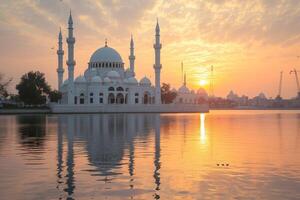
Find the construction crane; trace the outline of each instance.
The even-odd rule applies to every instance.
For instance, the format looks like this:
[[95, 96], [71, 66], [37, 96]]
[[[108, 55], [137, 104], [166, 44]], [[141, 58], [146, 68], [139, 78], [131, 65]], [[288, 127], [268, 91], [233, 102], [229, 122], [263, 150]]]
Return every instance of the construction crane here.
[[298, 72], [300, 72], [300, 71], [296, 71], [298, 70], [294, 69], [290, 71], [290, 74], [293, 74], [294, 72], [297, 86], [297, 98], [300, 99], [300, 87], [298, 75]]
[[212, 65], [211, 68], [210, 73], [211, 71], [210, 78], [210, 86], [209, 91], [209, 95], [212, 99], [214, 96], [214, 87], [213, 83], [214, 75], [214, 68]]
[[282, 100], [281, 93], [282, 89], [282, 85], [283, 71], [281, 71], [280, 74], [279, 86], [278, 90], [278, 94], [276, 98], [276, 100]]

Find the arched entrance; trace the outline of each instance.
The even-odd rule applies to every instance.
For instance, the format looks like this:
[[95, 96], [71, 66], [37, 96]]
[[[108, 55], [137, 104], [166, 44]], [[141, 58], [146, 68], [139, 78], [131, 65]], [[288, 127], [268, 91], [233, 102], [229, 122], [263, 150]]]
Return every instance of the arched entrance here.
[[113, 93], [109, 93], [108, 98], [108, 104], [114, 104], [115, 102], [115, 97]]
[[118, 93], [116, 97], [116, 103], [119, 104], [124, 104], [125, 101], [124, 96], [122, 93]]

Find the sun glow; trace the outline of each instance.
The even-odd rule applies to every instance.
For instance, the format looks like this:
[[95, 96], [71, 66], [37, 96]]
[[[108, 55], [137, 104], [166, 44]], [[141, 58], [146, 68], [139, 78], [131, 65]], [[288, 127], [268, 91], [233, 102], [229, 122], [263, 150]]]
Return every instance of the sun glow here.
[[199, 83], [200, 86], [204, 86], [207, 85], [207, 81], [205, 80], [200, 80]]

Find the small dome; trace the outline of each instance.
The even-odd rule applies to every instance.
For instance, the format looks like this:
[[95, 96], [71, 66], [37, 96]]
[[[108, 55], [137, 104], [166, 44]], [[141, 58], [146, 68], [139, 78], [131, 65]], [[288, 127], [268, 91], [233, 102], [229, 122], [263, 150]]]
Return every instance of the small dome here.
[[81, 75], [79, 76], [75, 79], [75, 82], [80, 83], [85, 83], [86, 81], [85, 77]]
[[175, 92], [176, 92], [178, 91], [174, 88], [170, 91]]
[[107, 74], [108, 77], [111, 78], [120, 78], [120, 74], [118, 72], [114, 71], [109, 71]]
[[136, 78], [132, 77], [128, 78], [128, 83], [131, 84], [138, 84], [138, 82]]
[[96, 83], [101, 83], [102, 81], [100, 77], [98, 76], [94, 76], [91, 81], [91, 82]]
[[128, 67], [125, 71], [125, 74], [126, 78], [134, 77], [135, 75], [135, 73], [129, 68]]
[[180, 87], [178, 91], [180, 93], [189, 93], [189, 89], [184, 85]]
[[106, 46], [101, 48], [100, 48], [94, 52], [90, 59], [90, 62], [112, 62], [123, 63], [122, 59], [119, 53], [114, 49], [110, 47]]
[[200, 88], [197, 90], [197, 94], [205, 94], [206, 96], [207, 93], [205, 89], [204, 88]]
[[92, 77], [97, 76], [97, 70], [94, 68], [89, 68], [85, 70], [84, 74], [85, 78], [90, 79]]
[[143, 85], [151, 85], [151, 82], [146, 76], [140, 80], [140, 84]]
[[63, 85], [67, 85], [68, 83], [68, 79], [66, 79], [63, 83]]
[[110, 78], [106, 77], [105, 77], [103, 81], [105, 83], [111, 83], [111, 82]]

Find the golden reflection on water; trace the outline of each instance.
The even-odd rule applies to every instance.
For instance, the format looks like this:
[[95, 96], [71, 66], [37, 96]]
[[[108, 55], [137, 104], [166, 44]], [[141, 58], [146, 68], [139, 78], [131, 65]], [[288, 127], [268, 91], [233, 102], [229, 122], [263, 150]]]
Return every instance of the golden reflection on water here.
[[207, 140], [206, 142], [207, 138], [206, 136], [205, 121], [205, 113], [201, 113], [200, 116], [200, 138], [201, 144], [204, 144], [202, 145], [206, 144]]

